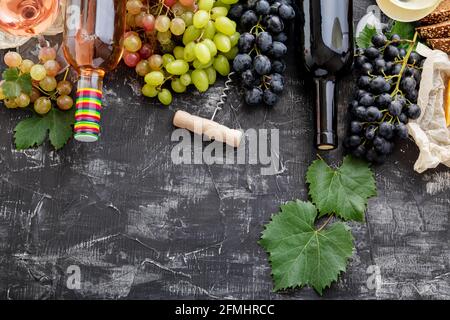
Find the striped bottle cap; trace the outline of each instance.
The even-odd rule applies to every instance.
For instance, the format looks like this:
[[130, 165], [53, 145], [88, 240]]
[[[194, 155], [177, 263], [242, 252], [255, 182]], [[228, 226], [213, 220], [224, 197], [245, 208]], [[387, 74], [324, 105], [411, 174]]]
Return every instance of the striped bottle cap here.
[[82, 142], [94, 142], [98, 140], [100, 129], [100, 124], [102, 104], [102, 93], [100, 90], [92, 88], [82, 88], [77, 90], [76, 99], [76, 105], [74, 133], [75, 139]]

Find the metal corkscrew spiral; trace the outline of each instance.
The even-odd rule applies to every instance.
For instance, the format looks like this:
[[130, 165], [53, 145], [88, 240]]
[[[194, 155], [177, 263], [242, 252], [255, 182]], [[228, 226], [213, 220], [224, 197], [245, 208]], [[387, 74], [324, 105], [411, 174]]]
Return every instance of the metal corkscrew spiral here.
[[211, 116], [211, 120], [215, 120], [214, 119], [218, 111], [221, 110], [225, 103], [228, 97], [229, 91], [231, 90], [231, 86], [233, 82], [232, 76], [236, 73], [233, 71], [228, 74], [227, 79], [224, 84], [224, 89], [223, 87], [222, 93], [220, 97], [215, 110], [212, 117]]

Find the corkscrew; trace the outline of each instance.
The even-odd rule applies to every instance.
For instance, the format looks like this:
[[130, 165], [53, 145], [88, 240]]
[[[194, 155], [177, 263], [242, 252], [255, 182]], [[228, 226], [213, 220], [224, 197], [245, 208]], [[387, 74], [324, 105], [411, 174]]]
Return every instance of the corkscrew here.
[[222, 110], [222, 109], [225, 104], [231, 90], [231, 85], [233, 82], [232, 76], [236, 73], [231, 72], [228, 76], [221, 94], [211, 119], [207, 119], [193, 115], [181, 110], [176, 112], [173, 121], [174, 126], [186, 129], [192, 132], [202, 135], [202, 134], [207, 136], [211, 139], [215, 139], [217, 141], [223, 142], [233, 147], [239, 148], [243, 135], [241, 131], [229, 128], [214, 121], [213, 121], [218, 111]]
[[224, 89], [223, 87], [222, 93], [220, 97], [215, 110], [211, 119], [213, 121], [216, 115], [219, 110], [222, 110], [222, 108], [225, 104], [226, 100], [228, 99], [228, 95], [231, 89], [231, 85], [233, 82], [232, 76], [236, 73], [233, 71], [228, 74], [227, 79], [224, 84]]

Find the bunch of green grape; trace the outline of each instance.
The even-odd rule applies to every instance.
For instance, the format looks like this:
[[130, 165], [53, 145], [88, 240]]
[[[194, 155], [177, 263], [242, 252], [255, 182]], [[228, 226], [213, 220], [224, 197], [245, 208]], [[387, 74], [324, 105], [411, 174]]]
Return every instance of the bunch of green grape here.
[[124, 43], [125, 50], [124, 61], [127, 66], [135, 68], [138, 75], [144, 77], [145, 84], [142, 88], [142, 95], [149, 97], [157, 97], [162, 104], [168, 105], [173, 101], [172, 92], [179, 93], [184, 93], [191, 84], [200, 92], [206, 92], [210, 86], [216, 82], [217, 75], [226, 76], [230, 73], [230, 61], [238, 54], [237, 46], [240, 35], [236, 30], [236, 23], [227, 17], [230, 5], [239, 0], [178, 0], [159, 0], [153, 6], [145, 3], [140, 0], [128, 0], [127, 5], [127, 23], [129, 30], [125, 36]]
[[40, 49], [39, 56], [40, 63], [35, 64], [32, 60], [27, 59], [23, 59], [19, 53], [11, 51], [5, 54], [4, 61], [8, 68], [3, 75], [11, 74], [8, 79], [3, 79], [0, 88], [0, 100], [3, 100], [5, 106], [10, 109], [19, 108], [25, 108], [32, 104], [35, 112], [41, 115], [48, 113], [52, 107], [52, 100], [56, 101], [58, 108], [62, 110], [68, 110], [72, 108], [73, 104], [73, 100], [70, 95], [72, 91], [72, 84], [66, 80], [57, 81], [56, 77], [62, 68], [56, 60], [56, 50], [51, 47], [44, 47]]

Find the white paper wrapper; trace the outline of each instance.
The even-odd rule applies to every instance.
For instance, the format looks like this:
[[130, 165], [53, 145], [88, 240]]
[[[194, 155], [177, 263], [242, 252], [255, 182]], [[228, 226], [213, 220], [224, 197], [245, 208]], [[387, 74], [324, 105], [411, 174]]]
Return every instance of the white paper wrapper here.
[[418, 100], [418, 104], [422, 112], [420, 117], [416, 120], [408, 123], [409, 132], [420, 150], [419, 156], [414, 166], [414, 170], [421, 173], [428, 169], [437, 167], [441, 163], [450, 167], [450, 128], [446, 127], [444, 106], [446, 85], [450, 76], [450, 60], [447, 54], [438, 50], [432, 50], [423, 45], [419, 44], [416, 51], [423, 56], [427, 57], [423, 67], [422, 77]]

